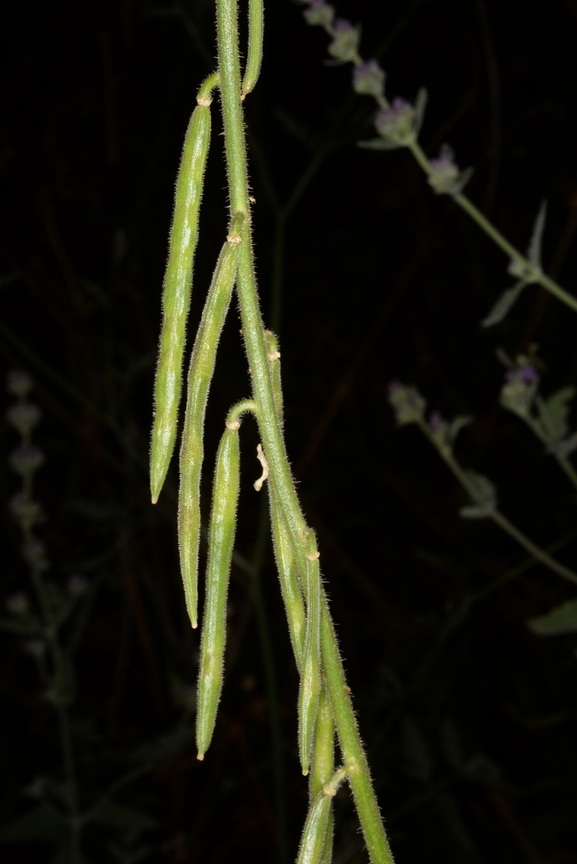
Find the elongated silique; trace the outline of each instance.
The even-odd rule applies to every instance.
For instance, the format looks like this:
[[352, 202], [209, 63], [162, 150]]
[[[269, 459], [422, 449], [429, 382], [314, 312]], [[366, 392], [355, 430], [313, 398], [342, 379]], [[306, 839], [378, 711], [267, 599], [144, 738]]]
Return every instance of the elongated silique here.
[[239, 487], [239, 439], [238, 428], [227, 428], [222, 436], [217, 455], [209, 533], [205, 606], [202, 627], [197, 699], [196, 740], [199, 760], [203, 758], [213, 734], [217, 708], [222, 688], [224, 654], [226, 638], [226, 609], [230, 569], [234, 543]]
[[211, 130], [210, 101], [209, 97], [199, 97], [203, 104], [198, 104], [194, 110], [187, 129], [181, 162], [176, 184], [174, 214], [170, 234], [168, 260], [164, 280], [162, 303], [162, 326], [154, 395], [154, 416], [151, 442], [150, 475], [152, 502], [156, 503], [162, 489], [174, 448], [181, 389], [183, 356], [186, 338], [186, 326], [190, 302], [193, 262], [198, 236], [198, 218]]
[[332, 802], [332, 796], [326, 794], [321, 790], [314, 799], [309, 810], [304, 826], [296, 864], [320, 864], [324, 848]]
[[200, 482], [203, 454], [203, 431], [208, 393], [214, 371], [216, 351], [229, 305], [236, 276], [239, 250], [245, 219], [241, 216], [235, 218], [228, 238], [221, 251], [203, 311], [192, 354], [188, 374], [188, 390], [180, 458], [180, 480], [178, 502], [178, 533], [181, 571], [187, 608], [193, 629], [197, 626], [197, 605], [198, 559], [201, 526], [200, 505]]
[[297, 666], [300, 672], [302, 671], [304, 651], [305, 631], [305, 609], [301, 589], [299, 583], [298, 572], [293, 545], [280, 508], [273, 479], [269, 478], [269, 494], [273, 545], [280, 582], [282, 596], [287, 616], [290, 637]]
[[303, 544], [306, 558], [306, 620], [304, 652], [299, 691], [299, 751], [302, 773], [308, 774], [314, 738], [321, 682], [320, 630], [321, 602], [320, 569], [314, 533], [309, 529]]

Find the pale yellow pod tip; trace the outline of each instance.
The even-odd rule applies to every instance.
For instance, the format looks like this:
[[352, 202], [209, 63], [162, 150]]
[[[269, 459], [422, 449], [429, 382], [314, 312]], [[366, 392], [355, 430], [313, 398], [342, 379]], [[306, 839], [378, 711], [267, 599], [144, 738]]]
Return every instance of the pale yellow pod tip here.
[[197, 760], [199, 761], [203, 761], [204, 759], [204, 754], [199, 754], [201, 753], [197, 754]]
[[307, 770], [303, 770], [302, 773], [303, 776], [308, 776], [309, 772], [308, 768]]

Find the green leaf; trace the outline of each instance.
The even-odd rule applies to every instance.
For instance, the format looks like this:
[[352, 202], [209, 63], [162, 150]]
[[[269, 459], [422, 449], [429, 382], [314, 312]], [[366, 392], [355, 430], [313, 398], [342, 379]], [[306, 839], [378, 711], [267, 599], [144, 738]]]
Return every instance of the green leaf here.
[[528, 283], [520, 279], [513, 287], [506, 290], [497, 301], [485, 319], [481, 323], [481, 327], [490, 327], [500, 322], [508, 313]]
[[577, 632], [577, 598], [550, 610], [547, 614], [530, 619], [527, 622], [530, 630], [537, 635], [543, 636], [564, 634]]
[[537, 404], [541, 420], [547, 434], [552, 438], [557, 441], [565, 438], [569, 430], [567, 420], [569, 412], [569, 403], [574, 397], [577, 391], [576, 387], [568, 386], [561, 389], [554, 394], [547, 400], [538, 399]]
[[418, 137], [424, 119], [424, 115], [428, 99], [428, 91], [424, 88], [420, 88], [416, 97], [414, 109], [415, 111], [415, 119], [414, 123], [415, 133]]
[[473, 416], [459, 415], [452, 420], [447, 431], [447, 440], [450, 446], [453, 446], [460, 431], [472, 422]]
[[482, 508], [488, 508], [491, 510], [495, 509], [497, 500], [497, 490], [493, 483], [485, 476], [477, 473], [471, 470], [465, 472], [472, 488], [475, 505]]
[[549, 444], [547, 448], [548, 452], [559, 458], [563, 459], [567, 457], [577, 449], [577, 432], [566, 438], [566, 439]]

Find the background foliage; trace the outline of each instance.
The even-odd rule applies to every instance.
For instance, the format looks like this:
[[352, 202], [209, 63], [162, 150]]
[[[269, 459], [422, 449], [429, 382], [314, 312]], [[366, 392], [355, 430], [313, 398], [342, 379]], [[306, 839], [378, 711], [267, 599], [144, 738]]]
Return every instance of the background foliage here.
[[[503, 258], [449, 200], [434, 198], [409, 154], [363, 152], [354, 142], [371, 136], [372, 102], [350, 96], [350, 69], [323, 66], [327, 37], [304, 24], [299, 6], [268, 3], [263, 74], [248, 107], [259, 275], [266, 322], [279, 314], [288, 442], [305, 511], [318, 532], [327, 584], [376, 786], [398, 861], [415, 862], [431, 850], [446, 861], [575, 863], [577, 776], [575, 639], [539, 640], [524, 623], [572, 595], [568, 585], [536, 565], [505, 581], [524, 558], [490, 523], [460, 521], [461, 493], [435, 453], [413, 429], [397, 433], [386, 397], [388, 380], [398, 376], [417, 385], [436, 409], [477, 417], [459, 440], [459, 459], [497, 481], [504, 512], [543, 546], [567, 535], [560, 559], [572, 564], [575, 499], [565, 479], [520, 422], [497, 405], [503, 370], [494, 353], [499, 344], [512, 356], [536, 341], [547, 366], [545, 393], [576, 381], [575, 317], [543, 292], [531, 287], [503, 324], [488, 332], [478, 326], [508, 282]], [[176, 557], [174, 483], [151, 508], [146, 467], [161, 285], [175, 171], [196, 88], [213, 63], [213, 2], [66, 2], [43, 4], [32, 19], [22, 3], [3, 4], [1, 162], [2, 204], [0, 347], [5, 368], [27, 368], [45, 417], [35, 438], [47, 456], [35, 488], [49, 516], [43, 531], [56, 584], [81, 573], [91, 584], [80, 641], [74, 651], [76, 744], [83, 799], [88, 805], [118, 776], [132, 777], [90, 831], [94, 860], [226, 861], [248, 848], [263, 861], [279, 861], [274, 776], [284, 769], [287, 835], [280, 840], [290, 861], [306, 809], [306, 789], [297, 766], [295, 701], [298, 686], [268, 544], [257, 579], [250, 566], [233, 569], [227, 677], [215, 741], [203, 765], [197, 762], [190, 725], [198, 645], [185, 616]], [[515, 4], [487, 0], [338, 3], [338, 13], [363, 24], [362, 54], [379, 57], [388, 74], [387, 93], [412, 98], [423, 84], [431, 94], [421, 140], [429, 154], [449, 139], [461, 165], [477, 166], [467, 191], [517, 247], [525, 248], [541, 198], [549, 201], [543, 261], [575, 293], [577, 209], [577, 4], [572, 0]], [[0, 676], [1, 842], [8, 844], [38, 789], [38, 777], [59, 776], [60, 762], [53, 711], [42, 694], [32, 659], [12, 633], [1, 633]], [[215, 146], [209, 160], [192, 313], [195, 322], [225, 230], [223, 162]], [[211, 463], [226, 409], [249, 389], [235, 315], [230, 316], [209, 405], [207, 458]], [[238, 550], [248, 564], [260, 556], [255, 433], [243, 427], [243, 471]], [[262, 599], [266, 607], [283, 745], [282, 765], [274, 764], [269, 733], [271, 704], [255, 610]], [[18, 530], [4, 506], [2, 589], [5, 600], [26, 586]], [[356, 824], [341, 793], [336, 862], [363, 860]], [[49, 860], [57, 823], [36, 832], [44, 840], [6, 845], [11, 861]], [[17, 486], [7, 467], [0, 472], [0, 494], [6, 503]], [[285, 226], [282, 295], [274, 274]], [[4, 453], [16, 445], [14, 432], [1, 421]], [[289, 215], [278, 217], [285, 203], [302, 191]]]

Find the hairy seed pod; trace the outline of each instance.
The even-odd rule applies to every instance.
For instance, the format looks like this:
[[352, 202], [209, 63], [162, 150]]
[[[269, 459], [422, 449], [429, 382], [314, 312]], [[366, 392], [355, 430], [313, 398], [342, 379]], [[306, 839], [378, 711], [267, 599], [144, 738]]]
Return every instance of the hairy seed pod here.
[[235, 279], [238, 260], [238, 251], [244, 220], [235, 218], [230, 234], [221, 251], [202, 315], [189, 366], [187, 400], [180, 456], [180, 478], [178, 502], [178, 530], [180, 563], [187, 609], [193, 628], [197, 626], [197, 596], [198, 558], [201, 526], [199, 492], [203, 453], [203, 431], [208, 393], [214, 370], [218, 343], [229, 306]]
[[223, 664], [226, 636], [226, 609], [229, 579], [234, 541], [239, 488], [239, 433], [237, 428], [227, 427], [222, 437], [217, 454], [209, 532], [205, 606], [202, 629], [197, 697], [196, 741], [199, 759], [203, 759], [212, 737], [223, 681]]
[[264, 27], [263, 0], [249, 0], [248, 33], [248, 54], [246, 66], [242, 84], [242, 99], [253, 90], [259, 75], [262, 59], [263, 27]]
[[[326, 686], [322, 685], [321, 690], [318, 709], [310, 775], [309, 776], [309, 800], [313, 801], [319, 791], [329, 783], [334, 773], [334, 721], [331, 704], [326, 691]], [[321, 864], [331, 864], [334, 829], [333, 822], [333, 813], [331, 809], [327, 827], [323, 851], [321, 858]]]
[[162, 325], [154, 394], [154, 416], [151, 440], [150, 475], [152, 502], [156, 503], [162, 489], [174, 448], [181, 390], [183, 357], [185, 344], [186, 324], [190, 303], [193, 262], [198, 236], [198, 218], [211, 130], [210, 99], [204, 99], [194, 110], [187, 129], [179, 172], [176, 183], [174, 213], [170, 234], [168, 259], [164, 279], [162, 303]]
[[299, 692], [299, 754], [302, 771], [304, 775], [308, 773], [314, 737], [321, 683], [320, 638], [321, 596], [319, 557], [313, 532], [309, 530], [304, 541], [306, 564], [306, 594], [307, 608], [303, 664], [301, 672]]
[[324, 848], [329, 819], [331, 811], [332, 797], [321, 790], [317, 795], [311, 805], [304, 826], [298, 853], [296, 864], [320, 864]]
[[298, 669], [302, 671], [305, 635], [305, 623], [306, 617], [293, 546], [280, 505], [273, 480], [269, 477], [269, 490], [270, 510], [274, 552], [277, 564], [282, 595], [288, 622], [291, 641]]

